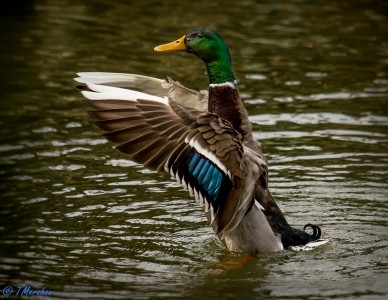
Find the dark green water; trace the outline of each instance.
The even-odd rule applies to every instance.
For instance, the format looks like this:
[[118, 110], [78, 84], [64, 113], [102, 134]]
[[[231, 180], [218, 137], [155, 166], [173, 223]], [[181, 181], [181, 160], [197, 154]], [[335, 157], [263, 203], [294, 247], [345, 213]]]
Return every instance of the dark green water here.
[[[0, 241], [0, 282], [2, 287], [9, 285], [51, 289], [54, 299], [385, 299], [388, 295], [388, 232], [387, 228], [388, 168], [388, 5], [381, 1], [241, 1], [225, 6], [212, 0], [190, 5], [188, 1], [31, 1], [14, 1], [14, 6], [2, 7], [0, 14], [0, 165], [1, 194]], [[299, 228], [309, 222], [319, 224], [330, 243], [310, 252], [289, 252], [259, 255], [254, 258], [228, 253], [214, 236], [197, 204], [169, 178], [143, 169], [112, 149], [90, 122], [72, 80], [79, 71], [127, 72], [160, 77], [169, 76], [193, 88], [206, 88], [207, 80], [202, 63], [194, 57], [184, 53], [159, 54], [151, 50], [156, 45], [174, 40], [196, 25], [215, 28], [229, 45], [241, 91], [253, 123], [256, 137], [261, 140], [270, 165], [270, 187], [291, 224]]]

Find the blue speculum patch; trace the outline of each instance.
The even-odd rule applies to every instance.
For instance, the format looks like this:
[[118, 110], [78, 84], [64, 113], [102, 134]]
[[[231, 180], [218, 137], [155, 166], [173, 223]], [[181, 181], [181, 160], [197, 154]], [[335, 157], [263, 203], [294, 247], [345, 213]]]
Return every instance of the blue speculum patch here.
[[208, 158], [198, 152], [193, 148], [188, 154], [186, 161], [186, 165], [187, 169], [183, 172], [185, 181], [202, 193], [211, 203], [214, 208], [218, 208], [220, 201], [223, 197], [226, 197], [230, 190], [231, 186], [230, 180], [226, 174], [218, 168], [216, 164]]

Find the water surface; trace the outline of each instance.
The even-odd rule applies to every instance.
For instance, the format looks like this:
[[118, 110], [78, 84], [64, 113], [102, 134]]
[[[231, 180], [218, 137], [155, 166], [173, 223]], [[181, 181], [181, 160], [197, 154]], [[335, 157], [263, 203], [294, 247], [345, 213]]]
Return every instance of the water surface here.
[[[260, 1], [244, 1], [226, 6], [211, 0], [193, 5], [180, 1], [137, 1], [34, 1], [30, 0], [1, 10], [0, 65], [1, 74], [0, 109], [0, 160], [1, 200], [0, 285], [27, 286], [50, 289], [56, 299], [386, 299], [388, 292], [387, 283], [388, 81], [388, 39], [387, 4], [374, 1]], [[193, 88], [206, 88], [207, 80], [202, 63], [194, 57], [184, 53], [159, 54], [152, 51], [155, 45], [171, 41], [195, 26], [206, 26], [216, 29], [229, 45], [243, 98], [253, 124], [255, 137], [261, 140], [270, 165], [270, 188], [291, 224], [300, 228], [308, 222], [319, 224], [330, 243], [310, 252], [283, 252], [252, 257], [228, 253], [215, 237], [196, 203], [168, 177], [148, 171], [128, 160], [103, 139], [88, 118], [72, 79], [77, 71], [102, 71], [136, 73], [158, 77], [169, 76]]]

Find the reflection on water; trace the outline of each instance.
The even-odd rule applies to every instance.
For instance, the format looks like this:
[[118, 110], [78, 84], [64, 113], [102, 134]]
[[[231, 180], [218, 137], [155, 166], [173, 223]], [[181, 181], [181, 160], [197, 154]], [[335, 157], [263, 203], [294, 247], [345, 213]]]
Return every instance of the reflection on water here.
[[[318, 299], [339, 298], [384, 299], [387, 295], [387, 256], [388, 76], [387, 6], [384, 2], [358, 1], [293, 1], [285, 3], [245, 1], [226, 6], [216, 2], [186, 3], [174, 1], [167, 2], [86, 1], [76, 4], [63, 0], [52, 3], [30, 1], [23, 9], [8, 7], [1, 11], [0, 26], [13, 29], [1, 35], [0, 52], [1, 101], [0, 118], [1, 237], [0, 276], [2, 285], [47, 287], [57, 299], [125, 299], [178, 298], [201, 299], [218, 298], [243, 299]], [[230, 46], [239, 85], [253, 124], [255, 137], [261, 140], [270, 164], [270, 187], [292, 225], [301, 227], [307, 222], [320, 224], [330, 243], [311, 252], [284, 252], [253, 257], [228, 253], [211, 232], [199, 207], [177, 184], [166, 177], [144, 169], [113, 150], [90, 123], [78, 93], [74, 91], [72, 79], [77, 71], [104, 71], [136, 73], [160, 77], [168, 75], [193, 88], [205, 88], [207, 81], [202, 62], [186, 54], [162, 55], [152, 52], [154, 46], [180, 36], [190, 28], [199, 25], [213, 27], [219, 31]]]

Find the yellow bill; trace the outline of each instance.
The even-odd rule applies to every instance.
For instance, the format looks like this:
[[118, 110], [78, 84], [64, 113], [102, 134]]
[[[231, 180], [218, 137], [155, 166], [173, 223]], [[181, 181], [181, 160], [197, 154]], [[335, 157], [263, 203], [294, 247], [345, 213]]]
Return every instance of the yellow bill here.
[[185, 35], [183, 36], [177, 40], [170, 43], [165, 44], [157, 46], [154, 49], [154, 51], [162, 52], [175, 51], [183, 51], [187, 50], [187, 46], [186, 48], [184, 41], [185, 39]]

